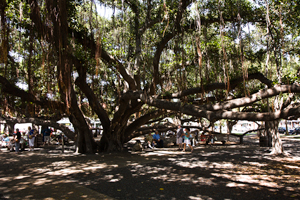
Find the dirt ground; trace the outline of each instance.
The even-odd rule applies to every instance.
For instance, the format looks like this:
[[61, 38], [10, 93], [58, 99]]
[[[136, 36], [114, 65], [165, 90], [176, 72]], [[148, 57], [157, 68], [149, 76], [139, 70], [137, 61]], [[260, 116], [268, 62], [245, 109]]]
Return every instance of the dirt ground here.
[[19, 154], [1, 149], [0, 156], [1, 161], [0, 168], [0, 199], [44, 199], [48, 200], [57, 199], [172, 199], [257, 199], [300, 199], [300, 141], [292, 138], [283, 138], [284, 150], [291, 155], [287, 157], [270, 156], [268, 148], [259, 147], [257, 138], [246, 136], [244, 145], [239, 145], [234, 142], [224, 145], [217, 144], [210, 146], [201, 145], [196, 147], [193, 153], [179, 151], [175, 148], [156, 149], [152, 151], [136, 152], [108, 153], [93, 155], [74, 154], [68, 147], [63, 154], [59, 146], [40, 148], [32, 152], [26, 151]]

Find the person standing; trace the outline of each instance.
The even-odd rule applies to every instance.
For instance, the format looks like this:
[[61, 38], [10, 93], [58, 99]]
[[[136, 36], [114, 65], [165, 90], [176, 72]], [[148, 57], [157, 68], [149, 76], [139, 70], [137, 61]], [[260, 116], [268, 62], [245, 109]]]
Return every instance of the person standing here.
[[182, 150], [183, 144], [183, 136], [184, 134], [183, 129], [180, 124], [179, 126], [178, 124], [177, 135], [176, 134], [177, 138], [176, 142], [179, 146], [179, 149], [177, 150]]
[[29, 126], [28, 129], [29, 133], [28, 131], [29, 145], [29, 151], [34, 151], [34, 146], [35, 136], [36, 132], [35, 134], [36, 131]]
[[27, 143], [28, 140], [26, 136], [26, 132], [25, 131], [23, 132], [22, 133], [20, 144], [21, 146], [21, 151], [25, 151], [25, 148], [28, 142]]
[[16, 150], [15, 150], [18, 154], [20, 151], [20, 146], [21, 134], [18, 128], [16, 130], [15, 145]]
[[47, 144], [48, 146], [50, 143], [50, 136], [52, 132], [53, 131], [49, 128], [45, 128], [47, 129], [42, 130], [43, 136], [43, 145]]
[[187, 145], [191, 148], [191, 152], [193, 152], [193, 147], [191, 145], [190, 137], [191, 133], [190, 133], [188, 128], [185, 128], [184, 137], [184, 147], [183, 151], [185, 151]]

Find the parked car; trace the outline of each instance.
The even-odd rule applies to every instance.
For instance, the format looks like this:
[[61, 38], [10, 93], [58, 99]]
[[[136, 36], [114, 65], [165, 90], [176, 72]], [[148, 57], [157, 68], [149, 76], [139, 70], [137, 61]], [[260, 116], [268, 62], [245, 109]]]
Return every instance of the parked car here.
[[297, 135], [300, 134], [300, 127], [296, 127], [291, 134], [293, 135]]
[[286, 128], [284, 127], [278, 127], [278, 131], [281, 135], [282, 134], [286, 133]]

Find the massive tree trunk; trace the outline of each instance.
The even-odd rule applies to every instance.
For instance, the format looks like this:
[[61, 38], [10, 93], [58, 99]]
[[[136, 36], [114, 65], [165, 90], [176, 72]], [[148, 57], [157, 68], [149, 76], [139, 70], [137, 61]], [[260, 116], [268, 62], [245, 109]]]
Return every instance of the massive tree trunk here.
[[109, 152], [116, 151], [122, 151], [123, 149], [124, 141], [122, 138], [123, 133], [117, 133], [121, 131], [122, 130], [115, 130], [115, 132], [103, 132], [103, 135], [100, 142], [99, 147], [99, 151], [105, 151]]
[[[103, 131], [102, 137], [99, 146], [99, 151], [122, 151], [124, 147], [124, 144], [133, 138], [139, 136], [143, 134], [143, 132], [136, 131], [142, 126], [151, 120], [161, 116], [165, 112], [162, 110], [157, 110], [148, 113], [138, 118], [134, 121], [130, 123], [128, 118], [135, 113], [140, 109], [142, 104], [138, 103], [137, 104], [133, 103], [135, 104], [128, 107], [127, 106], [127, 110], [123, 111], [121, 117], [116, 113], [109, 129]], [[122, 110], [121, 108], [118, 112]]]

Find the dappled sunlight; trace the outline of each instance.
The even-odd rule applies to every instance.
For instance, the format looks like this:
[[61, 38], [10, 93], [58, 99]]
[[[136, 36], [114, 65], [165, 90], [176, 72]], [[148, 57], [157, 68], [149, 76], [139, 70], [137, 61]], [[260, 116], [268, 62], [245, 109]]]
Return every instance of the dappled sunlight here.
[[300, 157], [294, 157], [296, 156], [290, 157], [286, 157], [270, 156], [265, 156], [264, 158], [266, 159], [275, 161], [280, 162], [291, 162], [298, 165], [299, 167], [300, 165]]
[[[8, 154], [1, 169], [4, 173], [0, 174], [0, 188], [7, 197], [16, 197], [20, 195], [29, 199], [35, 199], [34, 192], [42, 190], [50, 190], [50, 194], [42, 194], [43, 199], [51, 199], [51, 194], [59, 194], [62, 199], [77, 197], [85, 199], [92, 199], [91, 195], [101, 199], [114, 197], [123, 198], [120, 194], [126, 190], [126, 199], [131, 199], [138, 196], [142, 198], [149, 197], [156, 199], [221, 199], [240, 199], [245, 192], [250, 192], [254, 195], [260, 195], [262, 190], [266, 194], [265, 198], [271, 193], [298, 197], [300, 184], [299, 157], [287, 158], [270, 156], [261, 151], [243, 147], [239, 149], [213, 148], [198, 148], [194, 153], [186, 152], [161, 150], [136, 154], [123, 153], [117, 154], [81, 155], [68, 156], [53, 154], [30, 154], [12, 158]], [[189, 196], [182, 197], [181, 190], [189, 192]], [[211, 193], [211, 187], [221, 192]], [[146, 191], [141, 188], [152, 188]]]
[[159, 174], [166, 171], [167, 172], [169, 172], [171, 168], [167, 167], [161, 167], [163, 166], [155, 167], [144, 166], [138, 165], [140, 166], [133, 166], [131, 170], [132, 176], [136, 176], [151, 175], [153, 177], [157, 176], [155, 175], [158, 174]]
[[175, 163], [179, 166], [189, 168], [204, 167], [208, 166], [209, 164], [209, 162], [207, 161], [200, 161], [191, 163], [187, 161], [186, 162], [182, 161], [175, 161]]
[[220, 153], [218, 152], [210, 152], [202, 155], [203, 157], [207, 157], [217, 155]]
[[83, 170], [79, 170], [74, 167], [74, 168], [61, 169], [61, 170], [52, 171], [45, 173], [48, 175], [64, 176], [77, 173], [81, 173], [85, 171]]
[[47, 171], [49, 171], [45, 174], [51, 175], [64, 176], [68, 175], [73, 174], [88, 172], [92, 172], [96, 171], [100, 169], [115, 167], [118, 167], [118, 165], [109, 165], [105, 163], [102, 164], [93, 162], [93, 164], [89, 162], [88, 163], [74, 166], [74, 163], [63, 163], [59, 162], [57, 163], [53, 163], [51, 164], [46, 167], [50, 169], [43, 169]]
[[283, 165], [284, 167], [292, 169], [297, 169], [298, 171], [299, 166], [289, 165]]
[[52, 181], [46, 178], [41, 178], [39, 179], [38, 179], [34, 182], [33, 183], [34, 186], [43, 185], [43, 184], [51, 182]]
[[266, 163], [252, 162], [245, 161], [242, 163], [250, 166], [255, 166], [260, 167], [267, 166], [267, 164]]
[[[4, 195], [5, 198], [10, 199], [51, 199], [52, 194], [62, 196], [58, 199], [78, 199], [78, 197], [85, 199], [102, 199], [106, 198], [111, 199], [109, 196], [99, 193], [82, 186], [78, 185], [77, 181], [68, 179], [67, 176], [78, 174], [87, 174], [102, 169], [114, 167], [119, 167], [115, 164], [111, 165], [95, 159], [94, 155], [91, 160], [81, 160], [82, 158], [86, 158], [86, 156], [53, 156], [45, 154], [44, 155], [30, 154], [24, 154], [17, 157], [11, 158], [6, 154], [1, 154], [4, 158], [7, 157], [3, 163], [1, 169], [4, 170], [6, 165], [8, 170], [0, 175], [0, 189]], [[113, 179], [110, 177], [104, 177], [104, 181], [114, 182], [123, 178], [121, 174]], [[36, 194], [40, 194], [37, 198]], [[14, 163], [20, 163], [15, 165]], [[41, 193], [40, 191], [46, 191]]]
[[195, 196], [188, 196], [188, 199], [193, 200], [201, 200], [205, 199], [209, 200], [213, 200], [213, 198], [208, 197], [210, 196], [204, 195], [199, 195]]
[[275, 177], [276, 176], [264, 175], [242, 175], [226, 174], [222, 174], [212, 173], [212, 175], [218, 177], [225, 178], [235, 182], [230, 182], [225, 186], [230, 187], [234, 187], [236, 184], [239, 188], [242, 184], [244, 188], [245, 187], [252, 187], [252, 184], [255, 190], [258, 186], [263, 186], [273, 188], [280, 188], [284, 186], [280, 186], [275, 182], [273, 182]]
[[142, 156], [146, 157], [153, 156], [171, 156], [182, 155], [188, 154], [192, 153], [188, 151], [182, 152], [184, 151], [167, 151], [161, 150], [157, 150], [155, 151], [147, 152], [142, 154], [138, 153], [139, 154]]
[[2, 177], [1, 179], [0, 177], [0, 182], [1, 184], [5, 182], [10, 181], [14, 179], [13, 177]]
[[177, 170], [172, 167], [167, 167], [159, 166], [155, 167], [145, 166], [136, 166], [138, 167], [134, 167], [131, 171], [133, 177], [136, 177], [149, 175], [151, 179], [164, 182], [166, 183], [171, 182], [179, 182], [186, 183], [184, 182], [190, 183], [204, 185], [213, 185], [216, 183], [213, 183], [213, 178], [207, 178], [199, 177], [195, 174], [191, 174], [186, 172], [183, 170]]
[[88, 170], [95, 171], [99, 169], [102, 169], [110, 167], [118, 167], [118, 165], [114, 165], [100, 164], [95, 164], [94, 166], [90, 166], [86, 167], [83, 168], [84, 171], [90, 171]]

